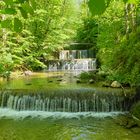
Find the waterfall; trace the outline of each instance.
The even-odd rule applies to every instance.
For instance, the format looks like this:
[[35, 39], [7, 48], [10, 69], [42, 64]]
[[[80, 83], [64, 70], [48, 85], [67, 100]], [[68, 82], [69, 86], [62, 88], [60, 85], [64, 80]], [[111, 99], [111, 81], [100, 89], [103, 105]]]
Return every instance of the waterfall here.
[[20, 111], [28, 110], [35, 111], [40, 111], [61, 112], [103, 112], [124, 111], [128, 111], [132, 103], [132, 99], [129, 98], [122, 94], [106, 93], [101, 93], [96, 91], [92, 89], [84, 89], [78, 90], [80, 89], [74, 89], [76, 90], [50, 91], [37, 92], [29, 91], [24, 93], [20, 91], [16, 92], [12, 91], [2, 91], [0, 94], [0, 104], [1, 108], [7, 108]]
[[95, 58], [95, 52], [92, 50], [64, 50], [60, 52], [59, 57], [60, 60], [64, 60], [75, 59], [80, 59], [91, 58]]
[[59, 55], [59, 60], [51, 60], [47, 61], [48, 70], [50, 71], [65, 70], [83, 71], [96, 70], [96, 59], [93, 51], [91, 50], [63, 50], [65, 51], [61, 51]]

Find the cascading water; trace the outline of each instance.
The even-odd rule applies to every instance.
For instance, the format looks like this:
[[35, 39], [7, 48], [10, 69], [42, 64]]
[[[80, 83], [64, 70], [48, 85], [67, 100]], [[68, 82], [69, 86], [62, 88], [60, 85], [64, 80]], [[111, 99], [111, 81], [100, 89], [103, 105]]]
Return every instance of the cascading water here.
[[0, 104], [2, 108], [7, 108], [16, 110], [21, 111], [27, 110], [34, 111], [39, 111], [60, 112], [109, 112], [124, 111], [128, 111], [132, 102], [131, 98], [126, 97], [122, 94], [106, 93], [101, 93], [96, 91], [92, 89], [86, 89], [82, 88], [84, 89], [65, 90], [61, 91], [41, 91], [43, 92], [24, 91], [25, 93], [18, 91], [19, 92], [9, 91], [4, 91], [0, 93]]
[[48, 70], [50, 71], [65, 70], [72, 70], [83, 71], [96, 70], [96, 61], [94, 53], [92, 50], [63, 50], [65, 51], [61, 51], [59, 55], [59, 60], [50, 60], [47, 62], [48, 66]]

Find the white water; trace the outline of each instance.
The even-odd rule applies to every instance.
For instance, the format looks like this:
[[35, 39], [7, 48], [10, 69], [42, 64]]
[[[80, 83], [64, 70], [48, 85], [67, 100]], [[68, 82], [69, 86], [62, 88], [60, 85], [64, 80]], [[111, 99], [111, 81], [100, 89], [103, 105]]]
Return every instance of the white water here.
[[82, 117], [86, 118], [90, 117], [99, 118], [111, 117], [116, 116], [121, 114], [125, 114], [126, 112], [99, 112], [101, 113], [93, 112], [79, 112], [75, 113], [65, 112], [54, 112], [38, 111], [17, 111], [5, 108], [0, 108], [0, 118], [6, 117], [7, 118], [15, 119], [15, 120], [19, 119], [23, 119], [29, 117], [33, 118], [37, 118], [41, 119], [50, 118], [50, 117], [55, 119], [70, 118], [75, 118], [80, 119]]

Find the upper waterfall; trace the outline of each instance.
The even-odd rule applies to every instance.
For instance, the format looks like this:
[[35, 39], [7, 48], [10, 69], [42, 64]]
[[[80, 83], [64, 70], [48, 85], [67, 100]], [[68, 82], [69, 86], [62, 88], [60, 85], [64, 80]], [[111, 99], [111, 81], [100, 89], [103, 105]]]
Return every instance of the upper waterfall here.
[[49, 60], [47, 64], [48, 65], [48, 69], [49, 71], [66, 70], [72, 70], [83, 71], [96, 70], [96, 60], [94, 51], [90, 50], [64, 50], [59, 53], [59, 60]]

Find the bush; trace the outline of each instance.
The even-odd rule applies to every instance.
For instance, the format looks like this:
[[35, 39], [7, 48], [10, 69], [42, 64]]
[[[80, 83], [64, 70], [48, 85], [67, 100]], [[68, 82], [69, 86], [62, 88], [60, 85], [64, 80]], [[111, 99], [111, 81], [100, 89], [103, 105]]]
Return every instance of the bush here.
[[105, 48], [107, 49], [103, 51], [106, 53], [102, 54], [100, 49], [100, 54], [98, 54], [101, 59], [103, 59], [102, 62], [102, 69], [109, 73], [108, 79], [112, 81], [117, 81], [123, 84], [128, 84], [132, 86], [136, 86], [140, 84], [140, 46], [140, 40], [139, 42], [140, 34], [140, 26], [137, 30], [137, 32], [133, 32], [129, 34], [129, 38], [128, 39], [125, 37], [121, 40], [120, 44], [117, 45], [112, 48]]

